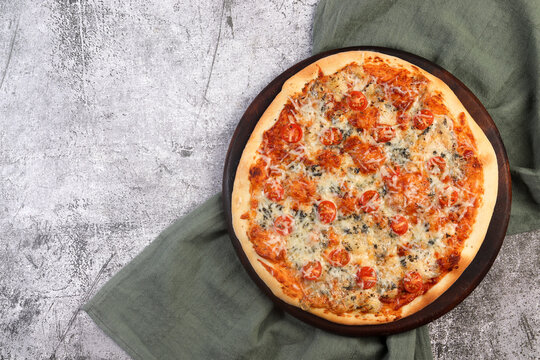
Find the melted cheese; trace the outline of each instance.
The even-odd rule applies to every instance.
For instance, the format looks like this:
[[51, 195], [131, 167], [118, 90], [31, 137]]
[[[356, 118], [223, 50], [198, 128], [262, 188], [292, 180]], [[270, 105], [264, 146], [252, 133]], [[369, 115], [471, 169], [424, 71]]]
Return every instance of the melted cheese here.
[[[272, 163], [268, 156], [260, 154], [268, 169], [277, 174], [272, 181], [281, 182], [298, 174], [303, 174], [316, 184], [318, 198], [310, 204], [298, 204], [287, 196], [279, 205], [266, 198], [263, 191], [253, 195], [259, 202], [254, 221], [266, 229], [272, 229], [274, 219], [282, 215], [289, 215], [294, 219], [292, 232], [287, 236], [272, 234], [266, 244], [277, 252], [286, 250], [286, 260], [296, 272], [306, 298], [323, 296], [331, 300], [333, 309], [380, 311], [379, 295], [394, 298], [406, 272], [417, 272], [425, 281], [441, 275], [436, 254], [445, 254], [448, 246], [444, 239], [455, 234], [458, 223], [467, 213], [468, 208], [475, 206], [476, 199], [468, 189], [449, 185], [442, 180], [447, 177], [462, 178], [461, 159], [456, 154], [457, 139], [453, 132], [454, 120], [447, 116], [435, 116], [432, 125], [422, 132], [410, 127], [403, 132], [397, 124], [397, 109], [385, 99], [386, 94], [417, 95], [408, 111], [411, 117], [422, 108], [421, 94], [415, 94], [412, 90], [387, 84], [376, 84], [376, 78], [365, 76], [361, 67], [351, 67], [331, 77], [326, 83], [314, 82], [306, 93], [288, 98], [297, 113], [293, 120], [304, 127], [302, 142], [289, 152], [294, 160], [288, 164]], [[387, 189], [383, 179], [390, 175], [384, 166], [372, 174], [362, 174], [349, 155], [342, 152], [340, 168], [333, 172], [324, 171], [320, 166], [303, 164], [306, 159], [316, 164], [316, 156], [323, 149], [339, 150], [342, 145], [324, 146], [320, 139], [321, 134], [331, 127], [339, 128], [344, 140], [349, 136], [358, 136], [362, 142], [382, 147], [386, 156], [386, 164], [398, 165], [403, 173], [425, 173], [429, 182], [428, 194], [414, 186], [404, 187], [402, 202], [393, 207], [390, 198], [400, 195], [395, 189], [399, 186], [397, 177], [390, 180], [391, 187]], [[349, 123], [346, 114], [338, 114], [327, 119], [327, 105], [323, 95], [331, 92], [335, 101], [341, 101], [349, 90], [363, 91], [370, 104], [379, 109], [378, 126], [389, 126], [397, 136], [385, 144], [378, 144], [370, 132], [356, 129]], [[329, 200], [338, 205], [345, 187], [358, 195], [367, 190], [377, 190], [381, 199], [369, 201], [366, 207], [379, 207], [373, 214], [363, 213], [357, 205], [354, 214], [345, 216], [339, 210], [335, 220], [330, 224], [321, 223], [317, 208], [319, 201]], [[360, 289], [356, 282], [357, 271], [365, 265], [375, 269], [377, 283], [372, 289]], [[316, 281], [302, 281], [302, 269], [305, 264], [320, 261], [323, 275]], [[350, 261], [343, 267], [332, 265], [328, 258], [330, 249], [346, 249], [350, 255]], [[405, 215], [409, 220], [408, 232], [400, 236], [393, 232], [388, 221], [397, 215]], [[428, 174], [426, 163], [432, 156], [443, 156], [447, 165], [443, 172]], [[430, 218], [447, 218], [452, 211], [458, 214], [458, 221], [448, 221], [437, 229], [430, 228]], [[442, 196], [450, 198], [456, 190], [458, 194], [457, 202], [447, 207], [440, 207], [438, 198]], [[331, 248], [328, 232], [333, 230], [340, 240], [338, 245]], [[402, 209], [415, 207], [415, 224], [412, 215], [404, 213]], [[417, 203], [415, 199], [427, 197], [427, 204]], [[382, 224], [376, 222], [374, 214], [385, 219]], [[400, 257], [398, 249], [406, 252]], [[376, 158], [366, 163], [377, 163]]]

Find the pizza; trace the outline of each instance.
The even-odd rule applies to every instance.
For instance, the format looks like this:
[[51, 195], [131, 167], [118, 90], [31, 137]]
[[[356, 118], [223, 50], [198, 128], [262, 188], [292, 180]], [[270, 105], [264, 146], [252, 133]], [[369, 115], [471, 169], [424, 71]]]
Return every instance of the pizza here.
[[244, 150], [237, 169], [232, 196], [232, 212], [234, 232], [253, 268], [274, 294], [284, 301], [332, 322], [350, 325], [374, 324], [389, 322], [411, 315], [431, 303], [451, 286], [474, 258], [485, 237], [497, 196], [498, 172], [496, 155], [488, 139], [449, 87], [433, 75], [401, 59], [376, 52], [349, 51], [322, 58], [290, 78], [259, 120]]

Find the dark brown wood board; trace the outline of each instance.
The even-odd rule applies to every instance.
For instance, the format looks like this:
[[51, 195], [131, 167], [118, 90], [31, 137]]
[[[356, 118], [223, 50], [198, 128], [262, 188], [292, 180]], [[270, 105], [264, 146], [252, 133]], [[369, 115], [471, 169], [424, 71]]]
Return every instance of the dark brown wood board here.
[[[225, 162], [223, 180], [223, 202], [231, 240], [240, 261], [252, 279], [271, 300], [279, 307], [293, 316], [309, 324], [341, 335], [354, 336], [387, 335], [412, 329], [428, 323], [438, 318], [454, 308], [467, 297], [482, 280], [489, 270], [495, 259], [504, 240], [510, 215], [511, 199], [511, 180], [507, 155], [500, 135], [493, 121], [485, 108], [472, 92], [459, 80], [446, 70], [424, 58], [399, 50], [381, 47], [367, 46], [359, 46], [332, 50], [315, 55], [296, 64], [282, 73], [260, 92], [249, 106], [240, 120], [231, 140]], [[484, 241], [475, 258], [454, 284], [444, 293], [432, 303], [414, 314], [393, 322], [374, 325], [344, 325], [331, 322], [287, 303], [275, 296], [253, 269], [234, 232], [231, 211], [231, 200], [236, 170], [245, 146], [260, 117], [280, 91], [285, 81], [310, 64], [324, 57], [341, 52], [354, 50], [374, 51], [401, 58], [429, 72], [445, 82], [454, 92], [474, 119], [484, 132], [494, 148], [497, 157], [499, 174], [497, 199], [494, 212]]]

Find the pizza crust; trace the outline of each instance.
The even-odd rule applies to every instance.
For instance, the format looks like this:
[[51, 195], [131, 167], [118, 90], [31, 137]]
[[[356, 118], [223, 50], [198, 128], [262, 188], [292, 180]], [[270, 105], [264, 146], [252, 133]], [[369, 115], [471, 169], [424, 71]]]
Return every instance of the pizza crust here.
[[[411, 70], [420, 71], [429, 81], [429, 88], [442, 93], [449, 111], [456, 120], [462, 111], [476, 141], [478, 158], [483, 164], [484, 194], [470, 237], [466, 240], [457, 268], [448, 273], [424, 294], [402, 308], [401, 317], [405, 317], [415, 313], [431, 303], [441, 295], [454, 283], [473, 260], [483, 241], [489, 225], [497, 197], [498, 185], [498, 166], [495, 152], [486, 136], [451, 89], [441, 80], [429, 73], [401, 59], [381, 53], [365, 51], [351, 51], [340, 53], [323, 58], [311, 64], [286, 81], [281, 91], [269, 106], [260, 119], [247, 142], [237, 169], [233, 190], [231, 208], [234, 231], [246, 255], [257, 274], [277, 297], [289, 304], [300, 307], [299, 301], [286, 295], [282, 290], [281, 285], [263, 266], [260, 261], [270, 264], [255, 252], [247, 236], [248, 222], [239, 217], [249, 210], [250, 196], [249, 168], [258, 158], [257, 150], [261, 145], [264, 132], [273, 126], [289, 97], [303, 89], [306, 83], [316, 78], [321, 70], [325, 74], [332, 74], [352, 62], [363, 60], [364, 56], [376, 56], [386, 61], [389, 65], [398, 66]], [[310, 308], [305, 310], [333, 322], [348, 325], [363, 325], [389, 322], [399, 318], [394, 316], [384, 316], [380, 314], [350, 313], [338, 315], [321, 308]]]

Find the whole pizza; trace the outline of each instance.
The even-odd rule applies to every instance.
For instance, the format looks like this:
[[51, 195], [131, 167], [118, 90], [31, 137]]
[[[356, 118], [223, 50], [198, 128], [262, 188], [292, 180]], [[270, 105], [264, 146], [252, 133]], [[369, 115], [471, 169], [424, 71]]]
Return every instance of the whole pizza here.
[[440, 79], [403, 60], [377, 52], [351, 51], [322, 58], [290, 78], [260, 119], [245, 148], [236, 173], [232, 199], [232, 211], [234, 231], [255, 271], [277, 297], [325, 319], [342, 324], [356, 325], [389, 322], [413, 314], [432, 302], [452, 285], [474, 258], [485, 236], [497, 196], [498, 173], [496, 156], [491, 144], [453, 92]]

